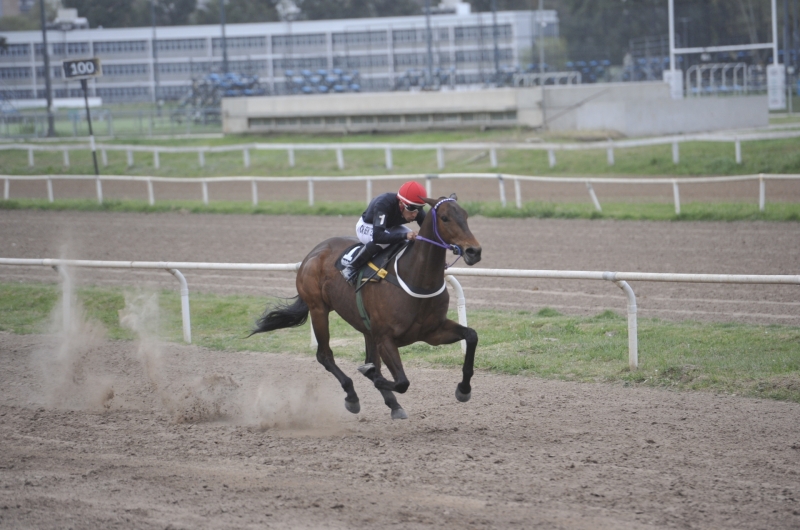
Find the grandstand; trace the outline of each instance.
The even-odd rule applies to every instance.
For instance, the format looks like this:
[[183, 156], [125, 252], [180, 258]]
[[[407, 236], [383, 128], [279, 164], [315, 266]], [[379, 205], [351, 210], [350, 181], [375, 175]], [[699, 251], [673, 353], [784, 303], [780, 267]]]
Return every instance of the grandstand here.
[[[263, 89], [272, 94], [311, 94], [360, 91], [384, 91], [419, 86], [419, 71], [428, 76], [435, 71], [435, 84], [485, 84], [499, 81], [495, 66], [498, 60], [502, 66], [500, 75], [508, 78], [537, 38], [559, 36], [557, 11], [505, 11], [497, 13], [496, 20], [488, 13], [438, 14], [430, 17], [430, 52], [426, 16], [240, 24], [226, 24], [225, 46], [228, 57], [228, 71], [257, 76]], [[190, 93], [197, 79], [212, 74], [223, 75], [222, 35], [220, 26], [158, 27], [154, 41], [152, 28], [49, 30], [47, 34], [55, 98], [81, 96], [79, 83], [63, 79], [60, 64], [63, 59], [97, 56], [102, 60], [103, 76], [89, 82], [90, 95], [102, 97], [105, 102], [143, 102], [161, 100], [179, 101]], [[9, 46], [0, 52], [0, 79], [17, 99], [44, 98], [44, 72], [40, 32], [36, 31], [5, 32]]]

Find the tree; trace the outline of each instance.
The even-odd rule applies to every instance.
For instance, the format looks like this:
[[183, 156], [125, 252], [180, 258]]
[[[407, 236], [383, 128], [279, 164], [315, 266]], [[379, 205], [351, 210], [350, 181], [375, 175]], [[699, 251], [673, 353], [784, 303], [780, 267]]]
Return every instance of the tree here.
[[303, 18], [311, 20], [355, 18], [362, 18], [417, 15], [421, 14], [422, 0], [343, 0], [336, 2], [328, 0], [299, 0], [295, 3], [301, 10]]
[[149, 5], [149, 0], [63, 0], [64, 7], [78, 9], [78, 15], [87, 18], [91, 27], [101, 26], [105, 28], [150, 26]]
[[[279, 19], [275, 6], [272, 0], [226, 0], [225, 5], [226, 23], [269, 22], [278, 21]], [[200, 24], [220, 24], [220, 0], [211, 0], [202, 7], [196, 10], [192, 17], [193, 23]]]
[[[156, 0], [155, 6], [156, 18], [156, 23], [160, 26], [167, 26], [186, 25], [191, 23], [191, 18], [197, 7], [197, 0]], [[146, 0], [149, 4], [149, 0]]]

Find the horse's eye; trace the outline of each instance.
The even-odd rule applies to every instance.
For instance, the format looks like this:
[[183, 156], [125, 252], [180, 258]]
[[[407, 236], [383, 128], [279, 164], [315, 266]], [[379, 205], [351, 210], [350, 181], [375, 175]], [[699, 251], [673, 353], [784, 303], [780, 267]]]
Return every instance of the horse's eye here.
[[447, 216], [443, 215], [442, 218], [443, 222], [449, 222], [449, 218]]

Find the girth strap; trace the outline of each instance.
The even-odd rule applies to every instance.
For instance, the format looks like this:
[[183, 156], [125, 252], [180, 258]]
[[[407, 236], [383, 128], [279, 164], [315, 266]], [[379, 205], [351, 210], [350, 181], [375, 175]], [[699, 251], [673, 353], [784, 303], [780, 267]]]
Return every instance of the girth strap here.
[[[371, 332], [371, 324], [368, 315], [364, 306], [362, 294], [359, 288], [356, 292], [356, 298], [357, 308], [360, 316], [367, 330]], [[361, 284], [363, 277], [363, 270], [358, 272], [357, 284]]]

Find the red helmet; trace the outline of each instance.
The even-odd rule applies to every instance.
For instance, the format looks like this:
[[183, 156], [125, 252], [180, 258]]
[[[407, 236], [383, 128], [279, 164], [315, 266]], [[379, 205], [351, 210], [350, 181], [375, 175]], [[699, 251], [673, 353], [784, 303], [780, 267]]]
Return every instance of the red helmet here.
[[408, 181], [401, 186], [396, 197], [404, 204], [411, 204], [419, 206], [423, 206], [426, 193], [425, 187], [415, 181]]

